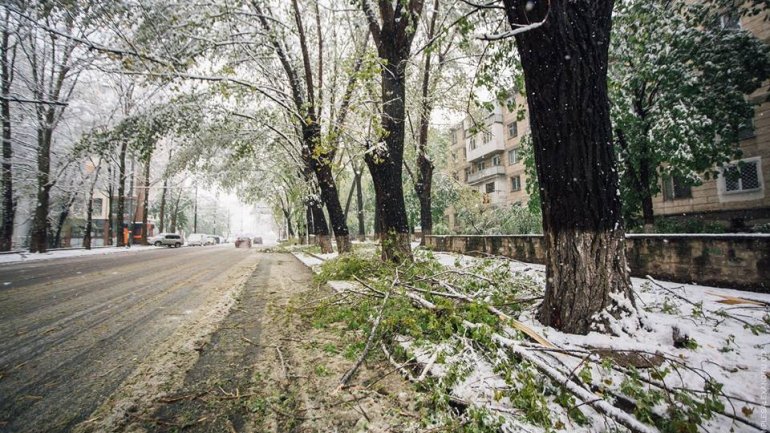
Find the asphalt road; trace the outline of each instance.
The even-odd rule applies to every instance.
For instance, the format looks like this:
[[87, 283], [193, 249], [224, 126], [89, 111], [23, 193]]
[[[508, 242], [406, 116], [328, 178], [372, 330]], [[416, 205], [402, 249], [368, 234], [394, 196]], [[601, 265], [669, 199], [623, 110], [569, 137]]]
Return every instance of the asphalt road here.
[[232, 269], [246, 261], [255, 260], [255, 250], [221, 247], [162, 249], [152, 251], [48, 260], [20, 264], [0, 265], [0, 432], [48, 432], [67, 431], [87, 418], [136, 367], [151, 350], [166, 339], [191, 316], [203, 310], [211, 300], [211, 285], [225, 284]]

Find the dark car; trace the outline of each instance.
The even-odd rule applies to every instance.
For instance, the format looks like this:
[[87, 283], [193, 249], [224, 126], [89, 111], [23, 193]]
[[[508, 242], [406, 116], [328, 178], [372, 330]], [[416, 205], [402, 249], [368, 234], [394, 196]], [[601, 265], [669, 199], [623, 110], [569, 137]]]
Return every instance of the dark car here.
[[253, 239], [253, 243], [259, 245], [263, 244], [263, 241], [261, 237], [254, 237]]
[[246, 237], [238, 237], [235, 241], [235, 247], [238, 248], [244, 247], [247, 248], [251, 248], [252, 244], [252, 240], [250, 238]]

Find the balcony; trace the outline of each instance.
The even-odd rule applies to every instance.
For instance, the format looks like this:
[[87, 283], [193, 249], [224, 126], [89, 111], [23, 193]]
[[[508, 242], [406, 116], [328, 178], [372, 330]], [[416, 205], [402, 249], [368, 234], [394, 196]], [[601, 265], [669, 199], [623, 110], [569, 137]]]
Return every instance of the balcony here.
[[489, 131], [490, 134], [489, 141], [484, 142], [484, 133], [479, 133], [475, 134], [477, 146], [473, 149], [470, 148], [470, 138], [466, 138], [467, 146], [467, 161], [474, 161], [494, 153], [499, 153], [505, 151], [505, 142], [503, 126], [501, 123], [496, 123], [490, 126]]
[[468, 177], [468, 183], [472, 185], [477, 184], [484, 181], [497, 176], [506, 176], [506, 171], [504, 166], [500, 165], [501, 166], [495, 166], [489, 167], [471, 174]]

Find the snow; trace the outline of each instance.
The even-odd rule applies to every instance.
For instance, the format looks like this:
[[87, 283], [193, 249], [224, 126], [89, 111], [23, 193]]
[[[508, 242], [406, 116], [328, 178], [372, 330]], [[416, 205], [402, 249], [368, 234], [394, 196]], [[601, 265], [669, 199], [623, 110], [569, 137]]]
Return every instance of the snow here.
[[167, 247], [141, 246], [134, 246], [130, 248], [120, 247], [95, 248], [90, 250], [80, 249], [67, 249], [50, 251], [45, 253], [32, 253], [25, 251], [0, 255], [0, 264], [4, 264], [45, 260], [61, 258], [66, 258], [125, 253], [151, 251], [161, 249]]
[[[770, 294], [752, 293], [723, 288], [676, 283], [640, 278], [631, 278], [638, 311], [634, 324], [618, 322], [617, 336], [593, 332], [586, 335], [566, 334], [542, 325], [535, 319], [534, 308], [524, 311], [517, 319], [561, 349], [587, 354], [589, 350], [642, 351], [647, 354], [663, 356], [672, 372], [659, 380], [670, 389], [683, 388], [703, 390], [707, 379], [723, 384], [722, 395], [726, 413], [738, 415], [759, 426], [766, 426], [769, 407], [768, 394], [770, 387], [770, 340], [767, 329], [770, 318]], [[449, 365], [458, 363], [471, 369], [470, 373], [452, 387], [452, 396], [484, 408], [505, 419], [503, 431], [544, 431], [525, 422], [520, 418], [507, 397], [495, 399], [495, 391], [509, 386], [495, 371], [494, 359], [474, 351], [472, 344], [466, 344], [467, 349], [455, 354], [445, 345], [417, 345], [406, 337], [398, 341], [419, 363], [427, 366], [432, 376], [443, 377]], [[546, 355], [526, 350], [527, 342], [510, 338], [518, 333], [512, 329], [506, 329], [505, 335], [495, 335], [494, 339], [507, 349], [533, 362], [544, 364], [540, 370], [568, 387], [584, 401], [596, 399], [596, 395], [567, 380], [559, 370], [547, 366], [560, 364], [568, 371], [577, 372], [586, 365], [584, 357], [553, 352]], [[594, 432], [607, 430], [607, 419], [586, 407], [582, 410], [589, 418], [589, 424], [582, 426], [575, 425], [554, 402], [550, 402], [554, 420], [559, 419], [571, 431]], [[509, 266], [513, 274], [528, 277], [544, 288], [545, 282], [545, 266], [512, 260], [495, 259], [492, 266]], [[640, 425], [639, 420], [601, 400], [594, 405], [619, 423], [638, 427], [640, 431], [657, 431], [650, 426]], [[755, 430], [719, 414], [702, 424], [703, 431], [718, 432]], [[448, 268], [465, 267], [478, 263], [482, 259], [453, 253], [431, 252], [434, 259]], [[619, 386], [625, 377], [620, 371], [603, 369], [597, 362], [590, 366], [594, 385], [607, 381]], [[675, 327], [698, 345], [694, 348], [675, 348], [672, 333]], [[356, 290], [357, 283], [334, 281], [329, 284], [335, 291]], [[294, 253], [302, 262], [314, 267], [321, 263], [320, 259], [301, 253]], [[719, 302], [731, 297], [768, 304], [727, 304]], [[445, 353], [444, 364], [434, 363], [438, 351]], [[621, 306], [631, 308], [629, 301], [622, 298], [616, 301]], [[485, 326], [466, 322], [466, 328]], [[457, 335], [458, 342], [467, 336]], [[640, 370], [645, 378], [648, 370]]]

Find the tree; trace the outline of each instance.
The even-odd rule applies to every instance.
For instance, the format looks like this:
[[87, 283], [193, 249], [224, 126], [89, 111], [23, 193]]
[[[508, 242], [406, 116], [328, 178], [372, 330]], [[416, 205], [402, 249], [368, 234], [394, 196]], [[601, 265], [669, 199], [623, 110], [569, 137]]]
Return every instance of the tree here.
[[756, 90], [770, 74], [770, 51], [765, 44], [744, 30], [725, 28], [718, 23], [702, 22], [700, 14], [688, 13], [690, 6], [684, 1], [656, 2], [632, 0], [618, 3], [614, 19], [614, 28], [610, 56], [610, 95], [614, 130], [620, 160], [624, 212], [629, 221], [641, 212], [645, 226], [654, 224], [652, 197], [660, 192], [660, 176], [672, 176], [691, 184], [698, 184], [704, 171], [707, 176], [716, 174], [715, 167], [737, 157], [741, 129], [751, 124], [754, 110], [746, 96]]
[[411, 259], [410, 235], [405, 206], [402, 179], [402, 172], [405, 132], [406, 68], [424, 1], [420, 0], [378, 0], [379, 18], [369, 0], [361, 0], [361, 6], [382, 63], [380, 76], [381, 82], [381, 132], [377, 142], [369, 145], [365, 157], [375, 188], [376, 207], [382, 227], [380, 235], [383, 259], [397, 262]]
[[12, 247], [12, 240], [16, 207], [13, 184], [13, 154], [11, 112], [10, 108], [11, 98], [11, 87], [13, 80], [16, 52], [16, 44], [11, 44], [12, 24], [10, 11], [6, 8], [0, 42], [0, 85], [0, 117], [2, 117], [2, 183], [3, 187], [2, 210], [2, 220], [0, 224], [0, 251], [9, 251]]
[[[321, 120], [323, 105], [323, 44], [320, 11], [316, 2], [316, 18], [318, 69], [314, 77], [309, 45], [298, 2], [294, 0], [291, 2], [293, 19], [295, 23], [302, 63], [301, 68], [293, 63], [288, 48], [274, 27], [272, 14], [267, 15], [258, 1], [253, 1], [252, 5], [258, 15], [259, 23], [268, 36], [269, 42], [278, 58], [290, 88], [294, 120], [298, 123], [302, 139], [302, 159], [308, 170], [307, 180], [313, 174], [323, 203], [328, 211], [339, 252], [348, 252], [351, 248], [349, 233], [344, 211], [340, 203], [337, 187], [332, 171], [332, 164], [337, 150], [336, 146], [340, 128], [344, 122], [357, 79], [356, 69], [360, 67], [361, 61], [357, 60], [341, 101], [337, 118], [333, 119], [330, 134], [331, 142], [324, 145]], [[321, 215], [314, 200], [311, 196], [308, 201], [313, 221], [319, 222]], [[320, 229], [316, 234], [321, 242], [329, 234], [324, 222]], [[364, 56], [362, 49], [358, 58]]]
[[29, 67], [30, 76], [24, 80], [36, 103], [34, 111], [36, 124], [37, 198], [31, 233], [30, 252], [45, 252], [48, 247], [50, 193], [57, 180], [51, 173], [52, 151], [54, 132], [62, 119], [68, 101], [72, 95], [81, 73], [90, 60], [91, 52], [82, 49], [83, 38], [97, 28], [96, 17], [104, 13], [109, 6], [96, 4], [31, 2], [25, 11], [13, 10], [18, 16], [35, 24], [19, 46]]
[[635, 308], [624, 248], [624, 236], [613, 147], [607, 87], [608, 50], [610, 40], [612, 0], [535, 2], [519, 0], [504, 0], [505, 12], [512, 29], [506, 36], [514, 36], [524, 76], [541, 197], [546, 258], [546, 293], [538, 315], [542, 323], [570, 333], [586, 333], [592, 330], [619, 331], [612, 323], [616, 316], [634, 314]]

